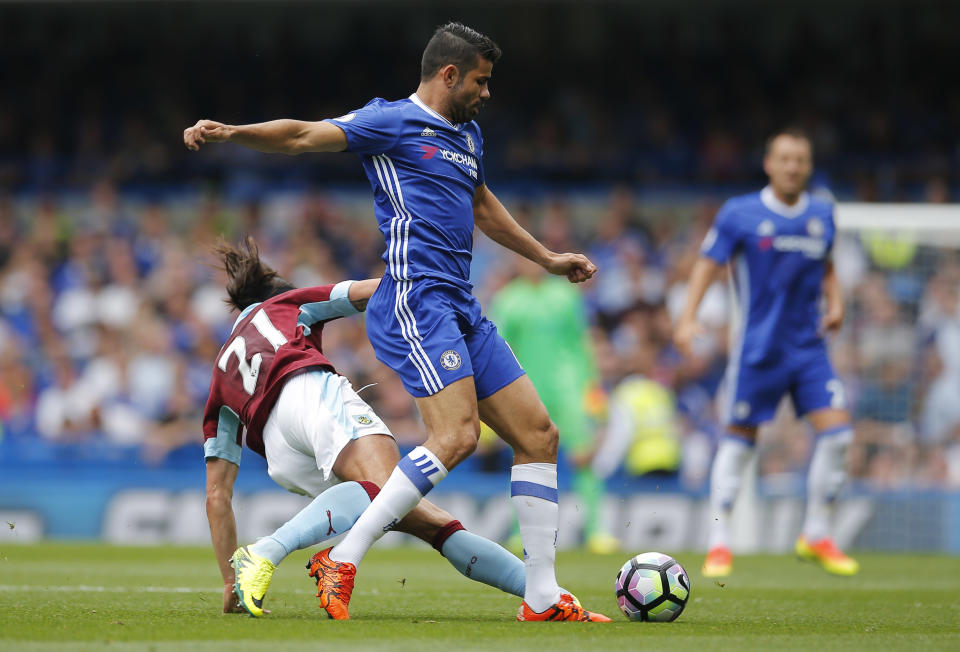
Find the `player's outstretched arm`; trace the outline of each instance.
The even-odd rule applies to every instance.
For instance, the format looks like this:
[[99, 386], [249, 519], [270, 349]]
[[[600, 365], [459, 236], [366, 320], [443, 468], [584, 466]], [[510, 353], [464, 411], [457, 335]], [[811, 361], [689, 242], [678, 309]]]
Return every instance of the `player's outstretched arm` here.
[[238, 465], [223, 459], [208, 458], [206, 464], [206, 509], [213, 546], [224, 584], [222, 613], [244, 613], [234, 593], [235, 572], [229, 561], [237, 546], [236, 522], [232, 506], [233, 489], [238, 470]]
[[555, 253], [549, 250], [518, 224], [498, 199], [485, 185], [481, 185], [475, 191], [473, 206], [475, 223], [478, 228], [497, 243], [519, 254], [540, 265], [547, 271], [553, 274], [565, 276], [573, 283], [585, 282], [597, 272], [596, 266], [584, 255], [575, 253]]
[[692, 352], [691, 346], [694, 338], [702, 333], [703, 329], [697, 320], [697, 312], [700, 304], [707, 290], [715, 278], [720, 268], [719, 264], [707, 256], [701, 256], [694, 265], [689, 278], [685, 305], [676, 325], [674, 335], [674, 343], [682, 353], [689, 356]]
[[827, 261], [823, 281], [823, 290], [826, 308], [821, 324], [823, 331], [835, 331], [841, 329], [845, 315], [845, 308], [841, 286], [835, 272], [833, 261]]
[[330, 122], [310, 122], [288, 119], [282, 119], [262, 123], [245, 125], [229, 125], [210, 120], [201, 119], [193, 126], [184, 130], [183, 138], [185, 146], [192, 151], [198, 151], [200, 146], [207, 143], [232, 142], [256, 150], [269, 153], [281, 153], [293, 155], [308, 152], [338, 152], [347, 149], [347, 140], [344, 131]]

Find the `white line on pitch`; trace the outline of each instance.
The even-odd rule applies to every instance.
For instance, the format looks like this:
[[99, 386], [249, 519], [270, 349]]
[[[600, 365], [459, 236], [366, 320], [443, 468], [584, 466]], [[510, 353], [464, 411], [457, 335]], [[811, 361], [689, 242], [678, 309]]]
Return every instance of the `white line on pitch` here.
[[[158, 586], [126, 587], [114, 587], [83, 585], [63, 586], [43, 585], [0, 585], [0, 592], [78, 592], [111, 593], [143, 592], [152, 593], [221, 593], [222, 589], [184, 587], [162, 587]], [[313, 591], [299, 590], [292, 591], [296, 593], [313, 593]]]

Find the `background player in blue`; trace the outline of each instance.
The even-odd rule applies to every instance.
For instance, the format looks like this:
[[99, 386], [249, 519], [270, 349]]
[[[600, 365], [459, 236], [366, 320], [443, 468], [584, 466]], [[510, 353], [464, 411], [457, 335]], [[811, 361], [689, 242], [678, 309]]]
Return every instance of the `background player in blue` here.
[[282, 120], [237, 127], [203, 119], [183, 132], [186, 147], [197, 150], [202, 143], [230, 141], [262, 151], [287, 153], [352, 151], [359, 154], [373, 189], [376, 215], [386, 242], [387, 271], [367, 310], [368, 335], [379, 359], [394, 369], [415, 399], [428, 431], [426, 442], [400, 461], [387, 483], [341, 543], [314, 556], [311, 572], [317, 576], [321, 603], [333, 618], [346, 619], [356, 566], [374, 541], [396, 524], [420, 499], [475, 449], [482, 419], [515, 449], [510, 486], [525, 552], [526, 589], [518, 620], [610, 620], [584, 610], [573, 596], [558, 586], [555, 573], [555, 546], [558, 522], [556, 459], [558, 434], [534, 388], [492, 323], [484, 317], [468, 282], [474, 226], [500, 244], [575, 282], [586, 281], [597, 269], [583, 254], [551, 252], [519, 226], [484, 182], [482, 132], [472, 119], [490, 96], [489, 80], [502, 51], [491, 39], [456, 22], [437, 28], [424, 50], [417, 92], [399, 101], [372, 100], [365, 106], [335, 119], [317, 122]]
[[675, 342], [686, 353], [700, 330], [696, 317], [699, 304], [723, 263], [728, 264], [739, 315], [735, 313], [725, 388], [729, 399], [727, 431], [718, 448], [711, 473], [709, 550], [703, 569], [705, 576], [718, 577], [730, 574], [733, 560], [729, 547], [728, 519], [746, 464], [753, 451], [759, 424], [771, 420], [783, 395], [789, 393], [798, 416], [804, 416], [817, 434], [807, 482], [807, 513], [795, 550], [800, 557], [818, 560], [828, 572], [850, 576], [858, 571], [857, 563], [838, 549], [830, 535], [831, 509], [845, 478], [845, 456], [853, 434], [842, 387], [829, 362], [824, 333], [842, 326], [845, 304], [829, 257], [835, 234], [832, 205], [810, 195], [805, 189], [813, 169], [811, 141], [803, 132], [789, 128], [769, 138], [763, 166], [770, 183], [762, 191], [731, 199], [723, 205], [702, 245], [702, 254], [691, 273], [686, 304], [676, 326]]

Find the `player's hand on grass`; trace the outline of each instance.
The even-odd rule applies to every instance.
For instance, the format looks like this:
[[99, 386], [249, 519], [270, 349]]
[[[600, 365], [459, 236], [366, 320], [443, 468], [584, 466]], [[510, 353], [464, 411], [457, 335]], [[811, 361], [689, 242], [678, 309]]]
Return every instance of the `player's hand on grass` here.
[[674, 333], [674, 343], [678, 350], [686, 356], [692, 356], [693, 352], [692, 348], [693, 342], [696, 338], [705, 334], [705, 329], [699, 322], [694, 319], [689, 320], [685, 319], [680, 319], [677, 324]]
[[234, 590], [234, 586], [232, 583], [224, 586], [223, 597], [223, 614], [234, 613], [246, 613], [245, 609], [240, 605], [239, 600]]
[[543, 267], [549, 272], [556, 275], [566, 276], [571, 283], [581, 283], [591, 278], [597, 271], [597, 267], [585, 256], [581, 254], [571, 253], [564, 253], [562, 254], [554, 254]]
[[[241, 605], [235, 591], [233, 584], [228, 584], [224, 586], [223, 601], [223, 613], [227, 614], [234, 613], [245, 614], [248, 612]], [[263, 609], [263, 614], [268, 614], [272, 612], [267, 609]]]
[[200, 145], [209, 142], [213, 143], [228, 141], [232, 133], [232, 128], [228, 125], [210, 120], [201, 119], [195, 125], [184, 130], [184, 143], [187, 148], [193, 151], [198, 151]]

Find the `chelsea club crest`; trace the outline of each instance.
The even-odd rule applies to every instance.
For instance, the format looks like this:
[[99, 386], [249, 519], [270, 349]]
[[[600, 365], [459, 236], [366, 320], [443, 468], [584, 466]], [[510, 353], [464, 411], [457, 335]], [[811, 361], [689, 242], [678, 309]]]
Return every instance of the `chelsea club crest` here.
[[467, 147], [470, 153], [473, 154], [475, 153], [475, 144], [470, 134], [465, 132], [465, 136]]
[[460, 368], [462, 361], [460, 354], [453, 350], [448, 350], [443, 352], [440, 358], [441, 366], [448, 371], [452, 371]]

